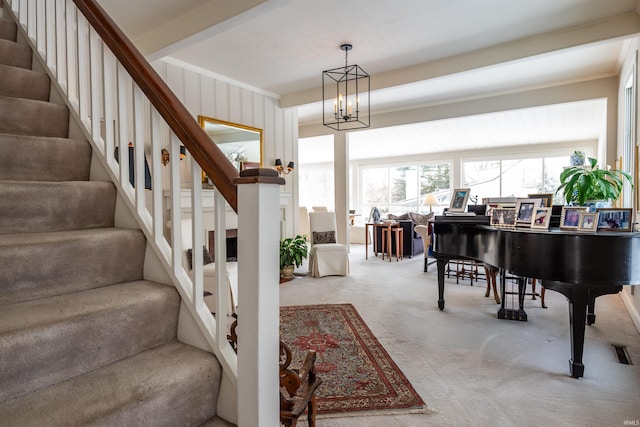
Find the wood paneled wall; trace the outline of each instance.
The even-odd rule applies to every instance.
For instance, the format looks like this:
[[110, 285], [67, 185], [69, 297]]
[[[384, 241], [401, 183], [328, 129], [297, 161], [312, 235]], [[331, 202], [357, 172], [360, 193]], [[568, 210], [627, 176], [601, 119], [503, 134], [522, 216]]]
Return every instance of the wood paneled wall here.
[[[191, 69], [188, 65], [176, 63], [171, 60], [159, 60], [152, 64], [156, 70], [196, 119], [200, 115], [263, 129], [263, 167], [273, 167], [276, 158], [280, 158], [285, 165], [292, 160], [298, 165], [297, 156], [298, 126], [297, 112], [296, 108], [284, 109], [279, 108], [279, 98], [228, 82], [195, 69]], [[286, 185], [281, 186], [281, 192], [288, 203], [282, 214], [283, 237], [292, 237], [297, 227], [298, 217], [292, 213], [297, 212], [298, 200], [298, 188], [297, 171], [285, 176]], [[188, 168], [182, 168], [183, 182], [189, 182]]]

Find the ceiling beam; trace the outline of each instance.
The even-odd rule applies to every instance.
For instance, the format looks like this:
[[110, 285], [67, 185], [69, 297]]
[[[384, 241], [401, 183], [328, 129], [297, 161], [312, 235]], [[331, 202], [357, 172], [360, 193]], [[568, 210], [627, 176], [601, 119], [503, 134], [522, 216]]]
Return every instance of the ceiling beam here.
[[150, 62], [159, 59], [187, 46], [194, 44], [220, 33], [240, 23], [249, 20], [266, 11], [283, 4], [282, 0], [213, 0], [204, 5], [159, 26], [133, 40], [136, 46]]
[[[611, 40], [628, 38], [640, 34], [640, 16], [634, 12], [626, 14], [607, 20], [557, 32], [548, 33], [458, 55], [376, 75], [371, 75], [371, 91], [378, 90], [426, 80], [444, 76], [497, 65], [551, 52], [555, 52], [574, 47]], [[280, 108], [288, 108], [322, 101], [321, 87], [282, 96], [280, 103]], [[320, 70], [318, 79], [320, 83]]]
[[[596, 99], [608, 99], [608, 114], [615, 113], [617, 101], [618, 80], [616, 76], [588, 81], [507, 94], [489, 96], [472, 100], [427, 106], [413, 109], [371, 115], [371, 128], [380, 128], [454, 118], [543, 106]], [[320, 124], [312, 124], [299, 127], [299, 138], [331, 134], [335, 131]], [[608, 139], [615, 142], [615, 117], [608, 117]]]

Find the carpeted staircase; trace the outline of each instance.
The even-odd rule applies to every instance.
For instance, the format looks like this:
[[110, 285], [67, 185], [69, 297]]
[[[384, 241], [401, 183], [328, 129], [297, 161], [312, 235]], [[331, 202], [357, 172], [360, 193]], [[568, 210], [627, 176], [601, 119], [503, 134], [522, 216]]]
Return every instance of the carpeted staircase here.
[[178, 342], [176, 338], [180, 298], [174, 287], [143, 280], [143, 269], [146, 242], [142, 231], [114, 227], [116, 189], [111, 182], [89, 181], [91, 146], [87, 141], [68, 139], [69, 113], [66, 107], [49, 102], [50, 82], [47, 75], [31, 70], [32, 53], [28, 46], [16, 42], [16, 25], [6, 17], [0, 19], [0, 193], [0, 426], [143, 425], [228, 425], [215, 417], [221, 370], [220, 364], [211, 354]]

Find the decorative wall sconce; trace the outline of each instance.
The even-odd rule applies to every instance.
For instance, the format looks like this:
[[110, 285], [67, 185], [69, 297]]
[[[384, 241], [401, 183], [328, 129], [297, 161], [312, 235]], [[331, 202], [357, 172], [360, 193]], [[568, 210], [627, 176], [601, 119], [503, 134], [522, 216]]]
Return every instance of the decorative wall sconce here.
[[[169, 163], [170, 159], [170, 154], [168, 150], [164, 148], [161, 151], [161, 163], [165, 166]], [[180, 147], [180, 160], [183, 160], [186, 156], [186, 147], [182, 145]]]
[[294, 162], [289, 162], [285, 172], [283, 165], [280, 158], [279, 160], [279, 158], [275, 160], [275, 164], [274, 169], [278, 171], [279, 174], [287, 174], [293, 171], [294, 169]]

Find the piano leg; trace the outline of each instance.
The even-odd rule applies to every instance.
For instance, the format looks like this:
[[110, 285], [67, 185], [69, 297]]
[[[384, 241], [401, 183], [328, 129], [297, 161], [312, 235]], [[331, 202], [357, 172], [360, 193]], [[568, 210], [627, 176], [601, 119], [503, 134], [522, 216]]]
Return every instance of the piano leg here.
[[595, 297], [591, 297], [593, 298], [589, 298], [587, 310], [587, 314], [586, 321], [587, 325], [593, 325], [595, 322], [596, 317], [595, 314]]
[[445, 305], [444, 296], [444, 283], [445, 269], [449, 259], [443, 258], [436, 258], [438, 274], [438, 291], [439, 293], [438, 306], [440, 310], [443, 310]]
[[622, 286], [613, 287], [599, 288], [590, 288], [589, 290], [586, 320], [587, 325], [591, 325], [595, 323], [596, 318], [595, 311], [595, 301], [597, 297], [608, 294], [612, 294], [620, 292], [622, 290]]
[[505, 286], [506, 284], [505, 271], [504, 269], [500, 269], [500, 290], [501, 302], [501, 306], [497, 314], [498, 319], [505, 319], [506, 317], [505, 300], [506, 300], [505, 295]]
[[[546, 289], [550, 289], [558, 292], [564, 295], [569, 301], [569, 315], [571, 338], [571, 347], [570, 372], [572, 377], [579, 378], [583, 376], [584, 372], [584, 365], [582, 362], [584, 346], [585, 328], [588, 317], [588, 310], [592, 310], [595, 304], [595, 298], [602, 295], [619, 293], [622, 289], [622, 286], [611, 286], [595, 287], [575, 285], [553, 281], [544, 281], [543, 285]], [[594, 316], [592, 320], [595, 320], [595, 315], [589, 313]]]
[[571, 377], [578, 378], [583, 377], [584, 371], [584, 365], [582, 362], [584, 346], [585, 326], [587, 307], [587, 292], [579, 292], [573, 292], [573, 298], [569, 300], [570, 332], [571, 330], [571, 352], [572, 356], [569, 361]]

